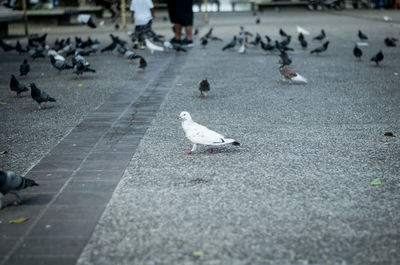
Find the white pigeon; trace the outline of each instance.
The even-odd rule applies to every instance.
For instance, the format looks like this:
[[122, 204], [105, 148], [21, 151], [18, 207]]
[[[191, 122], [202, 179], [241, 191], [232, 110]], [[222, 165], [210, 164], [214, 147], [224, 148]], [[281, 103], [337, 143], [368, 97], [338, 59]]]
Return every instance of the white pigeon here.
[[164, 41], [163, 46], [168, 49], [172, 49], [173, 47], [173, 45], [168, 41]]
[[385, 22], [389, 22], [392, 21], [392, 18], [388, 16], [383, 16], [383, 18]]
[[155, 53], [153, 52], [156, 51], [164, 51], [164, 48], [160, 46], [158, 46], [152, 43], [150, 40], [146, 39], [145, 38], [145, 43], [147, 48], [151, 51], [151, 54]]
[[296, 26], [298, 34], [299, 33], [301, 33], [305, 35], [310, 35], [310, 32], [299, 26]]
[[238, 50], [238, 53], [242, 54], [246, 53], [247, 47], [247, 37], [246, 40], [242, 42], [242, 43]]
[[[184, 154], [192, 154], [197, 148], [198, 144], [210, 146], [218, 146], [227, 144], [231, 144], [237, 146], [241, 144], [234, 139], [228, 138], [197, 123], [192, 120], [191, 116], [188, 112], [184, 111], [180, 113], [180, 119], [182, 119], [182, 126], [186, 136], [193, 144], [192, 150]], [[214, 151], [213, 147], [209, 153], [213, 153]]]

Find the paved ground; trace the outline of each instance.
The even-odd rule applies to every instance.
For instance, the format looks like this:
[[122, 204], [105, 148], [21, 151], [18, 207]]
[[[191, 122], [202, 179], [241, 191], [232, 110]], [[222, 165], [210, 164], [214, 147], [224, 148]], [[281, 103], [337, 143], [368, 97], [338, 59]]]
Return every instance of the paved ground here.
[[[278, 38], [279, 27], [295, 35], [295, 25], [302, 25], [315, 35], [323, 26], [331, 43], [328, 53], [320, 56], [310, 56], [308, 51], [302, 51], [294, 39], [293, 68], [309, 79], [309, 84], [303, 86], [279, 84], [277, 55], [265, 55], [258, 49], [250, 48], [247, 54], [241, 56], [235, 51], [221, 52], [222, 43], [212, 43], [205, 49], [197, 47], [185, 56], [170, 54], [151, 57], [158, 66], [143, 79], [129, 81], [113, 91], [115, 96], [84, 119], [71, 133], [27, 174], [43, 183], [37, 190], [24, 193], [24, 206], [7, 208], [1, 212], [2, 248], [3, 264], [31, 264], [33, 260], [47, 264], [74, 264], [80, 254], [78, 264], [399, 264], [400, 216], [399, 139], [382, 136], [385, 131], [400, 132], [400, 106], [398, 48], [385, 48], [382, 40], [387, 36], [399, 37], [399, 14], [392, 12], [369, 12], [317, 13], [285, 10], [281, 13], [267, 12], [260, 14], [261, 24], [256, 26], [252, 14], [212, 14], [210, 18], [215, 33], [228, 41], [241, 25], [252, 31]], [[243, 146], [219, 148], [212, 156], [203, 149], [190, 157], [181, 154], [191, 148], [184, 136], [177, 117], [182, 110], [190, 111], [195, 120], [240, 141]], [[362, 29], [370, 37], [369, 46], [364, 48], [364, 59], [358, 63], [352, 55], [357, 29]], [[213, 89], [208, 100], [200, 100], [196, 89], [200, 80], [206, 76]], [[379, 49], [383, 50], [385, 59], [381, 67], [376, 67], [367, 60]], [[4, 221], [27, 214], [32, 220], [18, 226], [10, 226]], [[386, 23], [376, 18], [388, 14], [394, 18], [395, 23]], [[382, 180], [381, 186], [371, 186], [370, 182], [379, 176]], [[114, 74], [107, 81], [115, 85], [115, 79]], [[320, 45], [309, 40], [310, 48]], [[137, 93], [129, 89], [137, 84]], [[107, 84], [99, 82], [100, 91]], [[209, 28], [203, 26], [201, 34]], [[140, 122], [151, 126], [138, 126]], [[61, 160], [70, 162], [58, 165]], [[114, 190], [122, 174], [122, 180]]]

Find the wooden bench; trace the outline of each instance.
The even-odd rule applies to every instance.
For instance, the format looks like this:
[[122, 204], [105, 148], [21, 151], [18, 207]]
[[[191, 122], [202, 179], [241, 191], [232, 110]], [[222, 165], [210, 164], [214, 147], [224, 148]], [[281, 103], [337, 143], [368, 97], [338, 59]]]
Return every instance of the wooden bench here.
[[77, 15], [78, 13], [78, 9], [76, 8], [55, 8], [53, 9], [29, 10], [27, 12], [28, 21], [30, 22], [34, 21], [35, 22], [39, 21], [40, 22], [44, 22], [47, 24], [50, 22], [56, 23], [58, 25], [69, 25], [70, 21], [71, 15]]
[[250, 4], [251, 6], [251, 10], [254, 11], [255, 9], [255, 3], [254, 1], [244, 0], [231, 0], [232, 10], [234, 12], [235, 12], [235, 8], [236, 4]]
[[8, 36], [8, 25], [10, 22], [14, 22], [23, 21], [24, 18], [22, 13], [15, 13], [10, 10], [5, 10], [0, 10], [0, 38], [3, 38]]
[[104, 8], [100, 6], [79, 6], [77, 9], [78, 13], [81, 14], [88, 14], [95, 15], [96, 18], [103, 18], [104, 12]]
[[[103, 18], [104, 9], [99, 6], [83, 6], [79, 7], [70, 7], [49, 9], [33, 10], [28, 10], [27, 12], [28, 22], [42, 22], [47, 24], [51, 22], [58, 25], [71, 25], [71, 17], [80, 14], [92, 14], [99, 18]], [[22, 12], [15, 12], [14, 10], [15, 14], [19, 14]]]
[[279, 7], [291, 7], [300, 6], [307, 7], [307, 1], [303, 0], [274, 0], [276, 1], [270, 0], [251, 0], [254, 1], [255, 7], [256, 9], [261, 11], [267, 8], [269, 8], [274, 7], [272, 8]]
[[[217, 12], [220, 12], [220, 4], [219, 0], [207, 0], [208, 4], [216, 4], [217, 6]], [[202, 0], [193, 0], [193, 4], [196, 5], [198, 5], [199, 11], [201, 11], [201, 5], [205, 2]]]

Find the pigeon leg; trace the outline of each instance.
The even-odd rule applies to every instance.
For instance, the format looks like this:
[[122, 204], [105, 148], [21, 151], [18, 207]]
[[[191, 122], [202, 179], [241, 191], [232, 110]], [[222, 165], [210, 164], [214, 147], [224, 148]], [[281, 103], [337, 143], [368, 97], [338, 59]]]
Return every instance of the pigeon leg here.
[[214, 148], [210, 148], [212, 149], [207, 153], [211, 154], [214, 153]]
[[38, 110], [42, 109], [41, 108], [41, 104], [39, 102], [38, 106]]
[[15, 202], [14, 200], [14, 205], [18, 205], [20, 204], [22, 200], [21, 201], [21, 197], [18, 191], [14, 190], [12, 191], [11, 191], [8, 193], [14, 194], [16, 198]]
[[4, 196], [0, 191], [0, 209], [2, 209], [2, 200]]
[[183, 153], [186, 154], [188, 155], [193, 153], [197, 148], [197, 144], [193, 144], [193, 146], [191, 150], [191, 151]]

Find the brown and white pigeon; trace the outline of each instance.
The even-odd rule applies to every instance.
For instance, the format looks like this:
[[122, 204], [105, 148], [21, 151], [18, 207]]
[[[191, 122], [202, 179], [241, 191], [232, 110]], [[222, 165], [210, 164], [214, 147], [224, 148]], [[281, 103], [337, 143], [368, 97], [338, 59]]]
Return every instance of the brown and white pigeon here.
[[300, 84], [305, 84], [307, 83], [307, 79], [302, 76], [294, 71], [287, 67], [282, 65], [279, 69], [281, 75], [287, 80], [291, 83]]

